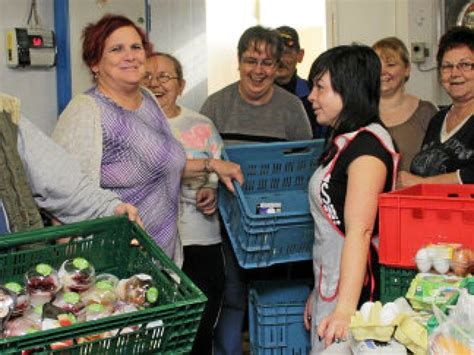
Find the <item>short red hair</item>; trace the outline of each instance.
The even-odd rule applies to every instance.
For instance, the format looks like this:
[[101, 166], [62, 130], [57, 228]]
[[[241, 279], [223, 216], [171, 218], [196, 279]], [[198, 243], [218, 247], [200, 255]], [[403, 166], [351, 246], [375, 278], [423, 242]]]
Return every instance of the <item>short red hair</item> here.
[[133, 27], [137, 32], [141, 38], [144, 49], [147, 56], [153, 51], [153, 46], [149, 40], [147, 34], [131, 20], [124, 16], [120, 15], [106, 14], [96, 23], [91, 23], [84, 28], [82, 35], [83, 41], [82, 58], [86, 65], [90, 68], [95, 65], [98, 64], [102, 57], [107, 38], [116, 30], [123, 27]]

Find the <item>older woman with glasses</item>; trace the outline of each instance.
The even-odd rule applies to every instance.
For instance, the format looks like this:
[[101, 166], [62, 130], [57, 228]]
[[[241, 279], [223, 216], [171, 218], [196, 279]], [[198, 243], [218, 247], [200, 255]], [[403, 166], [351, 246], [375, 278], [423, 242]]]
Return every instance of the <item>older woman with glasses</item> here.
[[[204, 293], [208, 299], [193, 346], [191, 354], [212, 354], [214, 332], [222, 302], [225, 276], [224, 271], [225, 267], [219, 221], [216, 209], [216, 198], [217, 178], [214, 173], [205, 176], [183, 179], [181, 183], [181, 189], [178, 230], [181, 241], [183, 245], [184, 257], [183, 270]], [[143, 82], [154, 94], [168, 119], [173, 135], [182, 144], [188, 159], [220, 158], [223, 143], [220, 136], [211, 120], [203, 115], [177, 104], [177, 99], [182, 93], [186, 83], [183, 77], [183, 71], [181, 63], [172, 55], [164, 53], [153, 53], [148, 58], [146, 64], [146, 72]]]
[[203, 176], [211, 172], [216, 172], [226, 185], [232, 190], [231, 178], [243, 182], [239, 165], [209, 158], [203, 159], [187, 160], [182, 147], [172, 135], [165, 116], [152, 93], [139, 85], [145, 73], [146, 54], [151, 52], [152, 47], [143, 31], [127, 17], [115, 15], [106, 15], [96, 23], [87, 25], [83, 33], [83, 59], [93, 75], [95, 85], [83, 94], [76, 96], [61, 115], [52, 137], [80, 161], [83, 170], [100, 186], [115, 192], [126, 202], [136, 206], [150, 235], [166, 254], [180, 264], [181, 260], [177, 223], [181, 177]]
[[452, 100], [452, 105], [436, 114], [431, 121], [425, 136], [421, 150], [412, 161], [410, 173], [402, 170], [399, 174], [399, 186], [406, 187], [421, 183], [456, 184], [474, 183], [474, 30], [466, 27], [454, 27], [442, 36], [440, 40], [437, 59], [441, 84]]

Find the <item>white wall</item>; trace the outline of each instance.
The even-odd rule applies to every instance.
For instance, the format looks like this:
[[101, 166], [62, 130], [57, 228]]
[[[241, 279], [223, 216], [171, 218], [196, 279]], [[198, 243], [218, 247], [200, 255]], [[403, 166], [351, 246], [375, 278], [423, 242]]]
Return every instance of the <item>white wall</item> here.
[[97, 22], [103, 15], [110, 13], [125, 15], [139, 25], [145, 30], [145, 0], [115, 0], [101, 3], [96, 0], [69, 0], [70, 32], [71, 60], [71, 73], [72, 97], [85, 91], [93, 85], [92, 78], [89, 69], [84, 63], [82, 59], [82, 32], [85, 26], [91, 23]]
[[298, 66], [298, 74], [302, 77], [306, 78], [313, 60], [326, 48], [325, 0], [269, 0], [207, 0], [207, 37], [208, 75], [208, 92], [212, 93], [235, 81], [239, 80], [237, 52], [238, 41], [243, 32], [249, 27], [259, 24], [263, 26], [275, 28], [284, 25], [294, 27], [299, 33], [301, 47], [305, 49], [304, 61]]
[[329, 45], [347, 44], [355, 41], [370, 45], [379, 39], [389, 36], [397, 36], [406, 44], [409, 50], [414, 42], [425, 42], [430, 54], [424, 63], [420, 64], [412, 63], [411, 77], [407, 85], [407, 91], [418, 96], [423, 99], [429, 100], [437, 104], [444, 104], [445, 96], [438, 82], [435, 67], [435, 57], [439, 32], [440, 0], [327, 0], [328, 6], [328, 18], [330, 22], [328, 29], [328, 41]]
[[169, 53], [175, 56], [182, 64], [186, 86], [183, 94], [178, 101], [182, 105], [195, 110], [199, 110], [202, 104], [207, 97], [207, 88], [208, 78], [207, 74], [206, 29], [206, 0], [151, 0], [150, 4], [151, 20], [150, 39], [153, 43], [156, 51]]
[[[22, 105], [22, 112], [32, 121], [45, 132], [49, 133], [54, 127], [57, 117], [56, 71], [55, 68], [45, 69], [11, 69], [6, 66], [5, 39], [5, 29], [11, 27], [25, 27], [28, 16], [31, 0], [0, 0], [0, 28], [1, 32], [0, 41], [0, 91], [20, 98]], [[53, 0], [41, 0], [37, 2], [37, 6], [42, 25], [50, 29], [54, 29]]]
[[208, 92], [210, 94], [221, 89], [227, 85], [239, 79], [237, 53], [237, 45], [240, 37], [245, 29], [258, 23], [258, 15], [255, 5], [255, 0], [207, 0], [207, 11], [206, 15], [207, 29], [207, 51], [208, 63], [207, 67], [208, 79]]

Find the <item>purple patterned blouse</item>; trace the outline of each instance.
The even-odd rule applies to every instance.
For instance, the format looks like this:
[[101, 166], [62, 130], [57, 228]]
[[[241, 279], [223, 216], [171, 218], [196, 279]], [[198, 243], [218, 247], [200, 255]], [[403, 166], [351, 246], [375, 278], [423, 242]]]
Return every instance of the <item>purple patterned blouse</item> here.
[[178, 235], [177, 224], [181, 177], [185, 163], [186, 157], [181, 145], [173, 136], [168, 125], [165, 115], [148, 92], [142, 91], [143, 98], [141, 106], [135, 111], [131, 111], [124, 109], [95, 89], [91, 89], [87, 93], [96, 99], [102, 112], [103, 152], [101, 166], [101, 187], [112, 190], [118, 194], [124, 202], [135, 205], [138, 209], [147, 231], [168, 256], [173, 258]]

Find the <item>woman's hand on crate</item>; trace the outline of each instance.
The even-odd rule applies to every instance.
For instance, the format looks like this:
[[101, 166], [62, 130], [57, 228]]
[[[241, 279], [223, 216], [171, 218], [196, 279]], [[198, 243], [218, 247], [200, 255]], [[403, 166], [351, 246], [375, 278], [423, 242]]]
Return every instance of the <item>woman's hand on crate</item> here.
[[244, 178], [241, 170], [240, 165], [229, 161], [225, 161], [216, 159], [210, 159], [210, 170], [218, 175], [221, 182], [225, 185], [227, 189], [233, 193], [235, 193], [233, 185], [232, 180], [236, 180], [241, 186], [244, 182]]
[[144, 228], [144, 225], [138, 213], [138, 209], [134, 206], [130, 204], [126, 203], [122, 203], [116, 206], [113, 213], [116, 215], [127, 215], [129, 220], [133, 222], [135, 222], [142, 228]]
[[427, 177], [423, 177], [412, 174], [406, 171], [399, 171], [397, 178], [397, 188], [404, 188], [412, 186], [419, 184], [458, 184], [462, 183], [458, 176], [458, 172], [447, 173], [434, 176]]
[[406, 171], [401, 171], [398, 173], [397, 182], [397, 188], [404, 188], [423, 183], [424, 178], [414, 175]]

